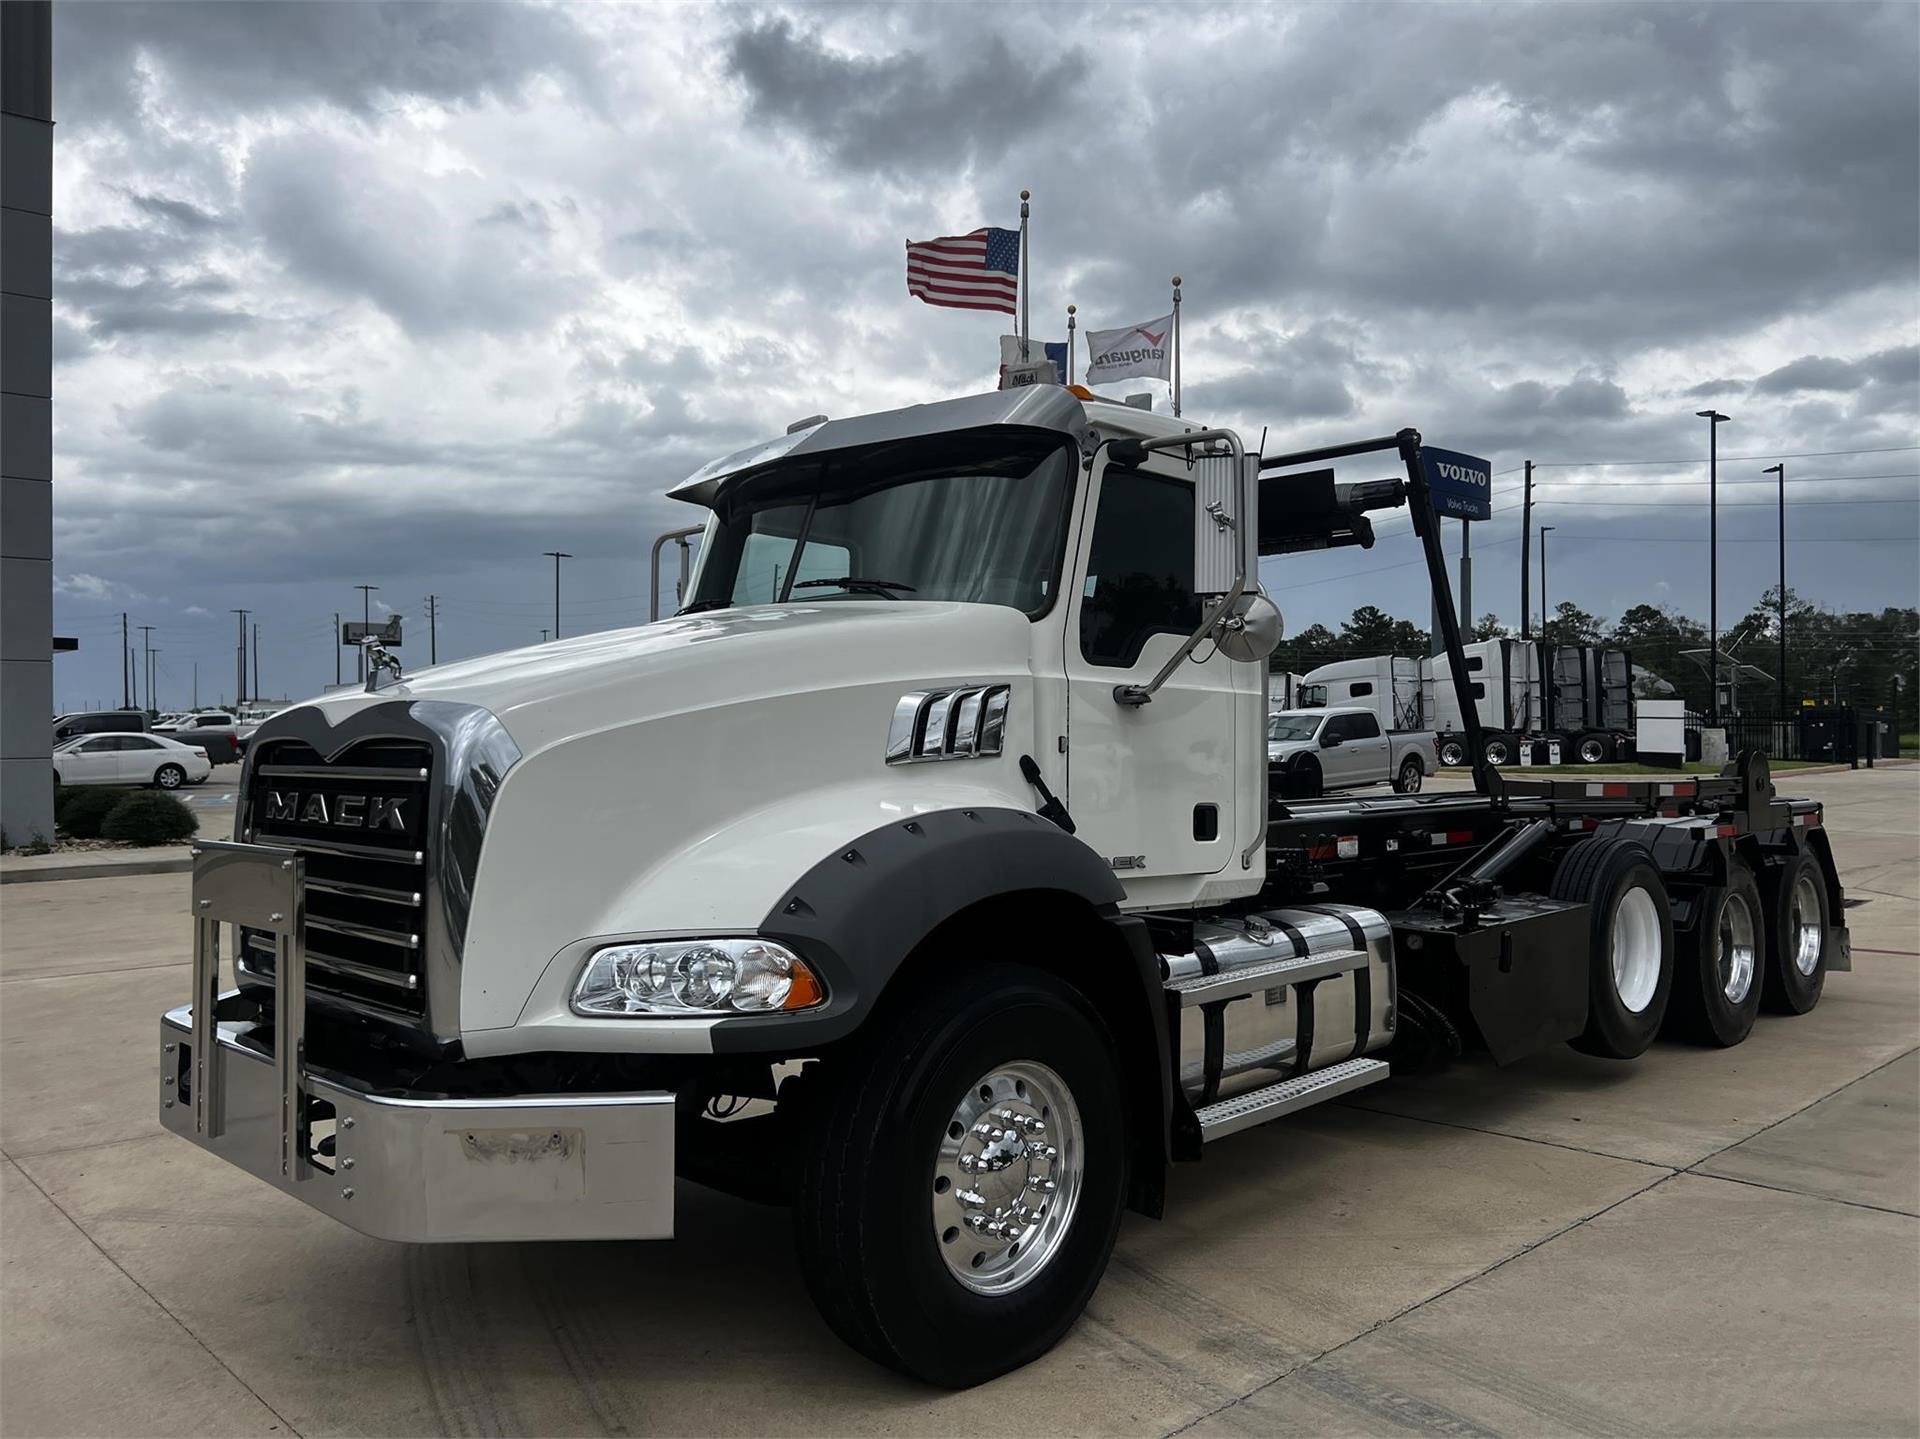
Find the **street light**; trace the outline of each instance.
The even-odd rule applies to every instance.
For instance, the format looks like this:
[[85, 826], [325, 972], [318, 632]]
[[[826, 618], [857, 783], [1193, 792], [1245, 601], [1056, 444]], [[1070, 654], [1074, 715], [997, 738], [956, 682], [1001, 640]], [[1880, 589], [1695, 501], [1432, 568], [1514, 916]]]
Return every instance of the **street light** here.
[[560, 594], [561, 560], [573, 557], [569, 552], [542, 552], [547, 557], [554, 558], [554, 614], [553, 637], [556, 641], [561, 637], [560, 618]]
[[1547, 627], [1550, 622], [1550, 614], [1548, 601], [1547, 535], [1558, 527], [1542, 525], [1539, 529], [1540, 543], [1541, 578], [1541, 635], [1544, 640], [1547, 636]]
[[1710, 687], [1711, 691], [1710, 722], [1717, 726], [1720, 720], [1719, 659], [1717, 613], [1717, 426], [1728, 421], [1729, 417], [1713, 409], [1696, 412], [1697, 417], [1709, 420], [1710, 444], [1709, 506], [1710, 514]]
[[1781, 720], [1786, 719], [1788, 686], [1787, 677], [1787, 615], [1785, 501], [1785, 465], [1781, 463], [1766, 469], [1762, 473], [1778, 475], [1779, 541], [1779, 569], [1778, 602], [1779, 612], [1778, 709]]
[[[361, 584], [354, 587], [363, 593], [363, 641], [365, 637], [365, 631], [370, 628], [370, 594], [379, 590], [379, 586]], [[357, 663], [356, 667], [357, 679], [364, 683], [366, 676], [365, 667], [366, 651], [363, 643], [357, 649]]]

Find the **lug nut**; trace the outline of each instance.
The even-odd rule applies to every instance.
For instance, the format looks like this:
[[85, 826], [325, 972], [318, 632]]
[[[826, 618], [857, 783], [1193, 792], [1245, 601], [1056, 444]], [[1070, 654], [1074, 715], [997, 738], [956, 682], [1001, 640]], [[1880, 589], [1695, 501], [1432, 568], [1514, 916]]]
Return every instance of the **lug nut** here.
[[984, 1196], [976, 1191], [970, 1189], [957, 1191], [955, 1197], [964, 1207], [977, 1209], [984, 1207], [986, 1202]]

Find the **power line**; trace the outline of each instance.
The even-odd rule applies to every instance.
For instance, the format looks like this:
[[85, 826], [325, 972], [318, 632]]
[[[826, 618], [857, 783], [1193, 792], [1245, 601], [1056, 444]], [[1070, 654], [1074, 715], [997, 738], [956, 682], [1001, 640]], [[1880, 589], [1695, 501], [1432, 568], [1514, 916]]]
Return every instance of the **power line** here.
[[[1821, 452], [1795, 452], [1721, 456], [1720, 458], [1731, 461], [1849, 456], [1853, 455], [1895, 453], [1920, 450], [1920, 445], [1897, 446]], [[1551, 462], [1536, 462], [1535, 468], [1588, 468], [1663, 465], [1688, 465], [1701, 463], [1701, 457], [1696, 455], [1681, 459], [1663, 460], [1646, 459]]]

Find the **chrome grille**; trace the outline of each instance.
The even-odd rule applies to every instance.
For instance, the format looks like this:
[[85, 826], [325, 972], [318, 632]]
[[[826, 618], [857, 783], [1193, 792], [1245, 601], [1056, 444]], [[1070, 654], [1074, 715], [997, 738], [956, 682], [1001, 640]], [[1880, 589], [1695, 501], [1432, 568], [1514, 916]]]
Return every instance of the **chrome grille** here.
[[[431, 749], [420, 742], [377, 739], [354, 745], [330, 763], [300, 740], [275, 740], [259, 746], [247, 800], [247, 840], [297, 849], [305, 858], [307, 989], [414, 1017], [425, 1014], [426, 866]], [[246, 969], [261, 976], [273, 974], [272, 937], [264, 932], [243, 931], [241, 942]]]

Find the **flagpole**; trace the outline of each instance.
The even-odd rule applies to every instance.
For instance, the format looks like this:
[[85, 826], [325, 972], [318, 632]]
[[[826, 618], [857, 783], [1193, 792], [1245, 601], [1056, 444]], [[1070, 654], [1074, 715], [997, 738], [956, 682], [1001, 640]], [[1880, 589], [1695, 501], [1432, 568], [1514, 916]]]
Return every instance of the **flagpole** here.
[[1180, 323], [1182, 296], [1181, 288], [1182, 278], [1177, 275], [1172, 278], [1173, 294], [1173, 304], [1172, 339], [1173, 343], [1172, 368], [1172, 391], [1173, 413], [1176, 418], [1181, 416], [1181, 388]]
[[1029, 338], [1030, 334], [1029, 321], [1030, 283], [1028, 253], [1029, 203], [1030, 191], [1024, 188], [1020, 193], [1020, 293], [1021, 305], [1020, 328], [1021, 357], [1024, 364], [1030, 362]]

